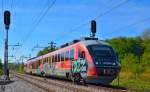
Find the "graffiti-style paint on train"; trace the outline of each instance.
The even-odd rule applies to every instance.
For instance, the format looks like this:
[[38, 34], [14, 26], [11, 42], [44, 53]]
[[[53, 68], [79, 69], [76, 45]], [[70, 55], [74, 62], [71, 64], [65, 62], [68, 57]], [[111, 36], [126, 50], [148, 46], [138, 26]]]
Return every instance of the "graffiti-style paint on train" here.
[[116, 53], [112, 47], [108, 44], [95, 38], [85, 38], [81, 40], [77, 40], [70, 43], [68, 43], [64, 46], [53, 52], [37, 57], [30, 59], [29, 59], [25, 65], [25, 72], [27, 73], [40, 75], [45, 76], [53, 76], [58, 77], [72, 79], [70, 80], [77, 81], [83, 80], [86, 82], [95, 83], [108, 84], [112, 82], [117, 76], [120, 70], [121, 66], [116, 54]]

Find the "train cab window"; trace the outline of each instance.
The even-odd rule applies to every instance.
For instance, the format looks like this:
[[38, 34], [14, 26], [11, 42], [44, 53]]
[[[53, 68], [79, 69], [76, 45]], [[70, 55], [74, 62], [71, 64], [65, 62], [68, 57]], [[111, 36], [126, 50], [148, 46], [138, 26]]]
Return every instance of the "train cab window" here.
[[64, 61], [64, 53], [62, 51], [61, 56], [61, 61]]
[[73, 48], [70, 52], [70, 60], [74, 60], [74, 50]]
[[116, 55], [112, 47], [105, 45], [92, 45], [87, 47], [92, 57], [92, 58], [96, 59], [94, 61], [97, 66], [105, 65], [109, 65], [107, 66], [111, 65], [115, 65], [114, 61], [115, 63], [116, 61]]
[[69, 60], [69, 51], [66, 51], [65, 56], [65, 60]]

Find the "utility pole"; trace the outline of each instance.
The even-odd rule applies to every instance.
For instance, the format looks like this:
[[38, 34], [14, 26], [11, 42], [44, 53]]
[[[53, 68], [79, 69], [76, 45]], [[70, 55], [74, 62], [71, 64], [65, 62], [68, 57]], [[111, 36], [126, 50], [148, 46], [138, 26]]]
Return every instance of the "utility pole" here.
[[39, 46], [37, 43], [37, 45], [33, 47], [33, 49], [36, 48], [47, 48], [43, 46]]
[[8, 33], [10, 22], [10, 15], [11, 17], [10, 11], [6, 10], [4, 13], [4, 21], [6, 32], [5, 44], [4, 57], [4, 79], [6, 80], [10, 80], [9, 75], [8, 62]]
[[18, 43], [13, 45], [11, 44], [12, 45], [8, 45], [8, 47], [12, 47], [12, 50], [16, 49], [13, 47], [17, 47], [22, 46]]
[[24, 59], [30, 59], [31, 58], [31, 54], [28, 55], [30, 56], [21, 56], [20, 59], [22, 68], [24, 66], [22, 66], [24, 63]]
[[18, 43], [13, 45], [7, 45], [10, 46], [15, 47], [20, 46], [22, 46]]
[[30, 50], [33, 51], [37, 48], [46, 48], [48, 47], [39, 46], [38, 44], [36, 45]]
[[56, 42], [55, 44], [52, 40], [50, 43], [48, 43], [50, 46], [51, 51], [53, 51], [54, 48], [56, 48]]
[[30, 56], [23, 56], [19, 57], [21, 58], [24, 59], [22, 58], [30, 59], [31, 58], [31, 54], [28, 55]]

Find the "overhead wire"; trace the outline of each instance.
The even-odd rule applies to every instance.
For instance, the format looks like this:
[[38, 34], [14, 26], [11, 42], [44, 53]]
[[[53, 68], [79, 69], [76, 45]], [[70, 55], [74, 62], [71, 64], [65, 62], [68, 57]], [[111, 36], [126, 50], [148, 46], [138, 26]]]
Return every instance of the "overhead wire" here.
[[[51, 5], [51, 6], [47, 8], [46, 12], [41, 16], [43, 17], [40, 17], [40, 18], [37, 22], [33, 28], [27, 35], [24, 39], [21, 47], [22, 47], [27, 40], [28, 40], [31, 35], [35, 30], [37, 26], [41, 21], [43, 18], [47, 13], [51, 7], [55, 4], [56, 0], [54, 0]], [[125, 4], [129, 1], [131, 0], [126, 0], [118, 4], [110, 9], [109, 9], [103, 13], [98, 14], [97, 16], [92, 19], [96, 19], [105, 15], [111, 12], [115, 9]], [[73, 32], [87, 24], [92, 20], [89, 20], [79, 25], [74, 28], [73, 27], [70, 31], [69, 29], [69, 32], [64, 33], [60, 38], [62, 38], [63, 35], [69, 34]], [[57, 39], [56, 38], [56, 40], [57, 40]]]
[[14, 0], [11, 0], [11, 4], [10, 7], [12, 13], [14, 6]]
[[[4, 28], [3, 26], [2, 28], [2, 40], [3, 44], [4, 44], [5, 44], [5, 32]], [[1, 10], [2, 16], [4, 12], [4, 0], [2, 0], [1, 3], [2, 4], [1, 6]], [[3, 45], [3, 52], [5, 47], [5, 46], [6, 45]], [[2, 17], [1, 20], [2, 18], [2, 22], [3, 24], [3, 15]], [[4, 24], [2, 25], [4, 26]], [[3, 58], [4, 58], [4, 57], [3, 56]]]
[[[32, 34], [34, 32], [42, 20], [44, 18], [50, 10], [55, 4], [56, 3], [56, 0], [53, 1], [45, 10], [43, 10], [44, 11], [44, 13], [40, 13], [40, 14], [43, 14], [41, 16], [40, 15], [36, 22], [34, 23], [33, 27], [31, 29], [27, 34], [24, 39], [24, 37], [22, 41], [21, 47], [16, 51], [16, 54], [23, 46], [27, 41]], [[44, 8], [43, 8], [44, 9]]]
[[26, 36], [23, 41], [22, 45], [27, 41], [32, 34], [36, 29], [39, 24], [46, 15], [51, 8], [52, 8], [56, 1], [57, 0], [54, 0], [51, 4], [45, 11], [41, 16], [37, 22], [36, 22], [34, 27], [32, 29]]
[[4, 5], [4, 1], [2, 0], [1, 2], [2, 6], [1, 4], [2, 8], [2, 12], [3, 14]]
[[121, 32], [121, 31], [126, 29], [132, 26], [134, 26], [147, 21], [150, 21], [150, 17], [143, 19], [132, 23], [128, 25], [122, 27], [116, 30], [117, 31], [109, 32], [101, 35], [107, 35], [107, 36], [113, 33], [117, 32]]
[[[104, 16], [109, 13], [118, 8], [130, 1], [131, 0], [124, 0], [124, 1], [116, 5], [102, 13], [100, 13], [96, 16], [93, 18], [95, 20], [99, 18], [100, 17]], [[73, 32], [78, 30], [80, 28], [91, 22], [91, 19], [75, 27], [64, 33], [62, 34], [64, 35], [62, 35], [58, 38], [54, 40], [59, 40], [60, 39], [65, 35], [73, 33]]]
[[42, 8], [38, 16], [35, 16], [35, 18], [33, 24], [31, 28], [31, 30], [28, 31], [31, 31], [32, 30], [32, 27], [33, 29], [35, 25], [39, 19], [39, 17], [40, 19], [43, 13], [44, 15], [43, 11], [44, 13], [47, 7], [48, 5], [49, 7], [50, 0], [47, 0], [44, 6], [46, 6]]
[[[38, 16], [35, 16], [35, 19], [32, 19], [35, 21], [32, 23], [31, 30], [29, 30], [28, 34], [27, 33], [26, 37], [24, 37], [21, 41], [24, 41], [25, 39], [27, 36], [33, 28], [33, 27], [36, 23], [40, 17], [43, 13], [43, 12], [47, 6], [47, 4], [48, 4], [50, 0], [47, 0], [47, 1], [44, 6], [46, 6], [42, 8]], [[17, 53], [18, 52], [20, 48], [23, 48], [21, 47], [17, 49], [15, 53]], [[22, 43], [24, 42], [20, 42]], [[22, 46], [22, 45], [21, 44], [21, 46]]]

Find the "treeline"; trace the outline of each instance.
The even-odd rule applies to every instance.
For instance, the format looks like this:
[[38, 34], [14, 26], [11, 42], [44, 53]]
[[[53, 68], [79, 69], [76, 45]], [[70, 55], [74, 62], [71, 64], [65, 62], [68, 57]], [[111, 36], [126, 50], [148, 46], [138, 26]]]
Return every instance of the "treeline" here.
[[[17, 62], [15, 62], [13, 63], [8, 63], [8, 67], [10, 71], [12, 71], [23, 72], [24, 70], [24, 63], [22, 62], [23, 63], [19, 62], [16, 63]], [[4, 64], [3, 66], [2, 62], [0, 58], [0, 75], [1, 75], [4, 73], [4, 69], [3, 71], [4, 68]]]
[[4, 74], [3, 73], [3, 67], [1, 59], [0, 60], [0, 75]]
[[[150, 91], [150, 30], [146, 30], [141, 36], [135, 37], [119, 37], [106, 40], [106, 42], [108, 42], [114, 48], [117, 53], [122, 66], [120, 76], [120, 81], [121, 85], [126, 86], [132, 87], [132, 86], [136, 88], [149, 89]], [[117, 84], [117, 81], [113, 83], [116, 84]]]
[[124, 37], [117, 37], [119, 38], [114, 38], [109, 40], [105, 40], [110, 44], [111, 44], [113, 48], [114, 48], [117, 53], [122, 64], [122, 68], [125, 72], [125, 70], [130, 71], [131, 71], [137, 75], [141, 74], [142, 73], [147, 69], [145, 68], [149, 68], [150, 64], [150, 40], [146, 39], [142, 39], [141, 37], [132, 37], [128, 38]]
[[48, 47], [44, 48], [44, 49], [39, 51], [37, 54], [37, 56], [40, 56], [48, 53], [56, 50], [58, 48], [54, 47]]
[[13, 63], [9, 63], [8, 66], [10, 70], [11, 71], [24, 72], [24, 63], [22, 62], [17, 62]]

